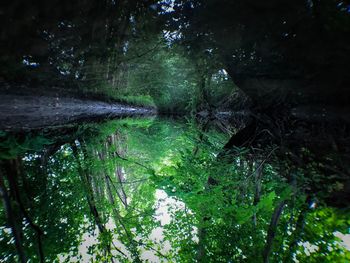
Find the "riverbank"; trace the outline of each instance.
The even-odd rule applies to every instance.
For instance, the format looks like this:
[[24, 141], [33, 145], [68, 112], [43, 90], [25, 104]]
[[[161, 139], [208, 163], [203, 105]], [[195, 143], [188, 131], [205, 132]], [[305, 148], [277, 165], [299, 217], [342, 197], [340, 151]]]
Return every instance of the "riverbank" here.
[[65, 97], [35, 96], [26, 95], [24, 96], [12, 95], [0, 95], [0, 130], [8, 131], [21, 130], [28, 130], [60, 125], [75, 122], [80, 120], [105, 117], [123, 117], [130, 116], [155, 115], [157, 112], [155, 108], [151, 108], [137, 107], [119, 103], [109, 103], [101, 101], [89, 100], [83, 100]]

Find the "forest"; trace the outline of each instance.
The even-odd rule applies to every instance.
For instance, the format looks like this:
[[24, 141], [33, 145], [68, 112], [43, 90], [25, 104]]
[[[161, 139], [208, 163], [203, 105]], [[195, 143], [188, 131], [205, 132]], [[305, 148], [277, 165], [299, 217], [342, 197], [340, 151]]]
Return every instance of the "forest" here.
[[3, 0], [0, 4], [0, 223], [0, 262], [264, 262], [350, 262], [350, 2], [337, 0], [138, 0], [26, 0]]

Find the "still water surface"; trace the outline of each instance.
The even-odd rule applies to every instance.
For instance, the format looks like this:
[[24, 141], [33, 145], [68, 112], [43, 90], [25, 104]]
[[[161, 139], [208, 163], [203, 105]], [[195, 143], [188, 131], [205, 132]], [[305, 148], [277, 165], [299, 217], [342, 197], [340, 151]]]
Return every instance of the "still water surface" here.
[[347, 262], [350, 258], [347, 242], [350, 219], [348, 209], [331, 207], [322, 199], [328, 192], [329, 184], [319, 188], [318, 192], [310, 193], [310, 185], [323, 183], [321, 175], [312, 177], [304, 170], [292, 170], [294, 181], [288, 180], [280, 167], [288, 166], [288, 160], [272, 158], [275, 148], [266, 149], [265, 158], [255, 158], [245, 149], [237, 149], [226, 158], [221, 155], [223, 147], [234, 130], [226, 129], [226, 133], [214, 125], [201, 125], [195, 122], [148, 118], [138, 119], [134, 118], [84, 124], [52, 130], [45, 130], [16, 134], [0, 132], [1, 157], [0, 184], [3, 203], [0, 207], [0, 262], [269, 262], [316, 262]]

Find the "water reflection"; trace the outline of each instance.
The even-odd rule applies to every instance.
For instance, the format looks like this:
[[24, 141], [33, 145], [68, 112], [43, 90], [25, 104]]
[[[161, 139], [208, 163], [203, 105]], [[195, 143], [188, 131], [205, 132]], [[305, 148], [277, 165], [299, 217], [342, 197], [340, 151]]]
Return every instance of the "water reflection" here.
[[310, 177], [310, 172], [317, 173], [317, 169], [311, 165], [308, 171], [292, 168], [288, 160], [275, 157], [276, 145], [255, 155], [243, 148], [237, 149], [227, 157], [220, 154], [230, 136], [212, 127], [204, 130], [194, 123], [183, 123], [169, 120], [125, 119], [106, 123], [82, 125], [65, 131], [21, 135], [1, 134], [1, 168], [0, 185], [3, 202], [0, 220], [1, 227], [0, 250], [1, 259], [7, 262], [132, 262], [315, 262], [346, 262], [350, 257], [346, 241], [350, 221], [348, 210], [326, 206], [327, 189], [339, 187], [340, 182], [335, 181], [312, 192], [310, 186], [316, 183], [313, 178], [318, 178], [317, 184], [322, 184], [322, 176]]

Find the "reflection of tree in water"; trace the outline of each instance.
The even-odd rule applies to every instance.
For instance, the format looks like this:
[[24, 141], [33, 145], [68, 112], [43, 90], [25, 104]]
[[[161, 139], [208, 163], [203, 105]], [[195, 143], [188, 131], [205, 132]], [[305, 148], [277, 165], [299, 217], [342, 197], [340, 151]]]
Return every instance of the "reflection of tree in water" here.
[[[176, 165], [171, 176], [166, 177], [169, 195], [174, 188], [194, 214], [198, 223], [198, 244], [193, 244], [193, 250], [188, 252], [179, 262], [189, 258], [202, 262], [253, 261], [277, 261], [290, 262], [297, 259], [301, 261], [306, 260], [310, 247], [316, 248], [316, 253], [312, 253], [308, 260], [312, 262], [322, 259], [330, 262], [349, 258], [349, 252], [339, 243], [334, 235], [335, 231], [347, 231], [348, 222], [346, 209], [338, 210], [327, 207], [326, 205], [348, 207], [346, 200], [338, 200], [339, 193], [348, 194], [342, 189], [348, 177], [339, 175], [347, 174], [346, 155], [339, 151], [335, 152], [330, 149], [329, 138], [335, 134], [315, 131], [319, 126], [306, 130], [314, 135], [301, 137], [302, 132], [291, 129], [288, 138], [279, 137], [281, 143], [277, 144], [275, 136], [258, 137], [261, 132], [255, 123], [253, 130], [248, 124], [246, 129], [232, 137], [223, 149], [215, 149], [206, 136], [200, 136], [202, 151], [198, 151], [198, 143], [194, 151], [185, 153], [181, 162]], [[338, 135], [337, 142], [346, 141], [346, 137], [338, 137], [342, 134], [332, 126]], [[293, 140], [300, 139], [298, 144]], [[319, 149], [316, 156], [315, 149]], [[344, 144], [340, 146], [346, 148]]]
[[[6, 206], [7, 224], [2, 217], [2, 231], [8, 233], [2, 240], [6, 246], [2, 246], [2, 252], [8, 260], [16, 261], [14, 258], [17, 252], [22, 262], [26, 262], [26, 258], [37, 259], [40, 254], [43, 263], [45, 255], [46, 260], [51, 262], [60, 254], [66, 254], [70, 252], [69, 256], [78, 256], [78, 249], [82, 234], [87, 231], [93, 234], [96, 226], [98, 230], [98, 243], [91, 246], [89, 250], [96, 260], [109, 261], [128, 258], [139, 263], [141, 250], [153, 249], [151, 242], [142, 242], [142, 231], [151, 231], [153, 223], [151, 219], [153, 202], [152, 188], [140, 185], [145, 179], [135, 179], [132, 175], [127, 183], [125, 176], [127, 166], [123, 165], [127, 161], [120, 158], [126, 154], [126, 139], [124, 135], [118, 131], [103, 140], [96, 140], [94, 146], [89, 138], [82, 136], [77, 139], [71, 139], [71, 143], [56, 146], [48, 155], [49, 145], [45, 150], [23, 154], [14, 160], [2, 160], [2, 166], [4, 174], [1, 178], [1, 188]], [[16, 247], [16, 251], [12, 245], [11, 234], [7, 227], [11, 227]], [[139, 197], [137, 192], [142, 189], [150, 193]], [[110, 218], [114, 218], [113, 229], [108, 228]], [[115, 244], [115, 240], [122, 243], [122, 248]], [[27, 209], [35, 218], [31, 219], [28, 214]], [[146, 228], [142, 226], [140, 222], [148, 223]], [[41, 252], [36, 255], [36, 248]]]
[[[85, 141], [77, 140], [72, 145], [73, 152], [76, 160], [82, 160], [83, 165], [79, 163], [79, 169], [82, 180], [85, 184], [87, 199], [90, 209], [90, 213], [99, 230], [100, 239], [100, 243], [94, 251], [94, 256], [98, 255], [101, 247], [105, 250], [104, 255], [100, 255], [96, 259], [107, 260], [113, 262], [113, 258], [121, 260], [132, 260], [132, 262], [141, 262], [141, 255], [143, 251], [153, 250], [161, 256], [163, 255], [154, 248], [151, 241], [144, 242], [143, 238], [151, 233], [146, 234], [156, 225], [152, 222], [153, 204], [154, 200], [153, 191], [155, 189], [141, 186], [142, 179], [137, 180], [130, 176], [130, 181], [126, 181], [126, 176], [128, 165], [126, 164], [129, 160], [125, 158], [127, 154], [127, 137], [118, 130], [105, 140], [99, 147], [93, 146], [89, 146]], [[146, 194], [147, 200], [137, 196], [142, 187], [144, 191], [152, 190], [151, 194]], [[113, 229], [106, 229], [110, 218], [113, 218]], [[117, 247], [120, 242], [122, 243], [122, 248]], [[145, 169], [142, 165], [140, 169]]]
[[[52, 260], [62, 251], [68, 252], [77, 250], [79, 242], [76, 238], [83, 230], [79, 228], [84, 215], [86, 206], [78, 201], [82, 199], [81, 192], [82, 188], [71, 164], [73, 159], [65, 153], [67, 149], [63, 147], [59, 150], [55, 147], [49, 147], [44, 151], [35, 153], [31, 152], [10, 160], [1, 159], [1, 188], [4, 205], [2, 216], [2, 233], [1, 250], [2, 258], [9, 262], [15, 262], [14, 256], [17, 250], [19, 262], [26, 262], [27, 257], [44, 263], [44, 256], [48, 260]], [[15, 250], [11, 243], [15, 243]]]
[[[52, 262], [60, 255], [67, 260], [79, 257], [79, 248], [83, 233], [89, 233], [96, 237], [96, 242], [88, 247], [88, 252], [95, 260], [105, 262], [141, 262], [145, 260], [144, 252], [150, 251], [160, 260], [175, 262], [291, 262], [297, 259], [301, 262], [314, 262], [318, 261], [333, 262], [349, 258], [349, 253], [335, 236], [334, 231], [346, 233], [349, 222], [347, 210], [331, 208], [340, 203], [335, 201], [343, 183], [334, 175], [325, 172], [324, 166], [332, 164], [337, 171], [341, 169], [331, 157], [335, 157], [334, 151], [315, 156], [309, 148], [278, 145], [271, 140], [256, 139], [243, 147], [228, 147], [223, 151], [226, 138], [210, 127], [204, 133], [194, 126], [176, 133], [175, 123], [163, 122], [141, 128], [107, 125], [98, 127], [102, 131], [80, 133], [61, 143], [50, 143], [41, 150], [17, 150], [1, 163], [1, 187], [3, 200], [1, 253], [9, 263], [17, 258], [23, 262], [27, 259]], [[162, 230], [158, 242], [152, 239], [152, 232], [161, 225], [156, 216], [155, 189], [163, 189], [169, 196], [185, 204], [179, 208], [169, 205], [170, 222], [161, 226]], [[169, 251], [164, 250], [165, 241], [172, 245]]]

